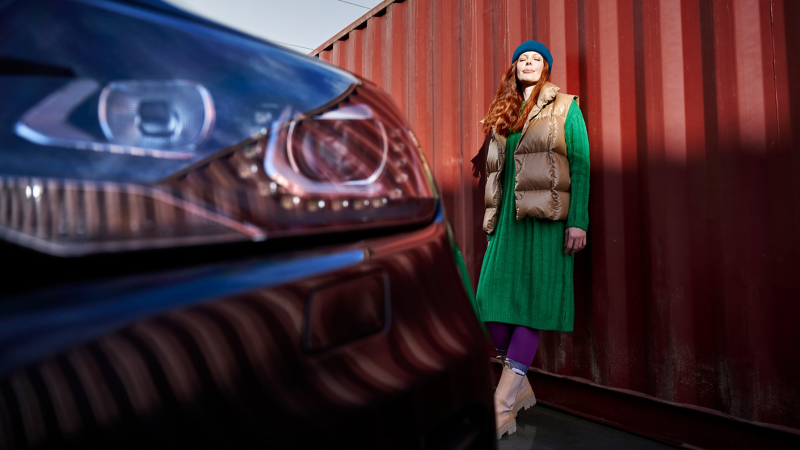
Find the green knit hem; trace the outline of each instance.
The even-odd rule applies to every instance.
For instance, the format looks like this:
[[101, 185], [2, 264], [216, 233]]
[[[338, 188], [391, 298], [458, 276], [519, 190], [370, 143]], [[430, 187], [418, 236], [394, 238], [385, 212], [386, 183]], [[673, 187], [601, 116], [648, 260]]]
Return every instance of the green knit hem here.
[[497, 322], [520, 326], [546, 331], [572, 332], [574, 329], [574, 321], [570, 324], [555, 324], [537, 321], [527, 321], [523, 322], [513, 317], [502, 315], [495, 316], [482, 314], [481, 321], [484, 322]]

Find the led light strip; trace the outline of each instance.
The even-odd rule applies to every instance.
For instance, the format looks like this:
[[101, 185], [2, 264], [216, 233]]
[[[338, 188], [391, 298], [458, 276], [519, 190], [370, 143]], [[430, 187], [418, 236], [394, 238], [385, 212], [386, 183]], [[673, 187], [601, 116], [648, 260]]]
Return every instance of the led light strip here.
[[236, 241], [265, 240], [266, 234], [255, 226], [240, 223], [159, 190], [138, 185], [117, 183], [14, 177], [0, 177], [0, 238], [56, 256], [79, 256], [87, 254]]

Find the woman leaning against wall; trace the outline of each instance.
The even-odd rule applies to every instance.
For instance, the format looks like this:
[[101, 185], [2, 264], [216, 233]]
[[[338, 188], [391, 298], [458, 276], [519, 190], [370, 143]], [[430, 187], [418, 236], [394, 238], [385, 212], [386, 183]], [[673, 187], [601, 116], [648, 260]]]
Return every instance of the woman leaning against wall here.
[[491, 137], [486, 164], [487, 178], [483, 227], [489, 241], [482, 267], [477, 292], [477, 303], [481, 317], [499, 353], [504, 359], [504, 368], [494, 397], [498, 438], [516, 431], [515, 415], [520, 409], [532, 406], [536, 401], [526, 375], [537, 350], [540, 330], [572, 331], [574, 311], [573, 286], [573, 255], [585, 246], [588, 223], [589, 173], [589, 148], [585, 124], [575, 96], [559, 93], [559, 88], [548, 81], [553, 67], [552, 57], [546, 46], [537, 41], [526, 41], [515, 50], [511, 65], [506, 71], [483, 123], [483, 131]]

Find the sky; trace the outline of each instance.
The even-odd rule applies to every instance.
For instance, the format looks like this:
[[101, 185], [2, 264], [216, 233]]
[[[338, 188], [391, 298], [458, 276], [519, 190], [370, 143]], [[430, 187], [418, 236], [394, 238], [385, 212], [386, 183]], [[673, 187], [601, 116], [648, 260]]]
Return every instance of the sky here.
[[307, 54], [379, 4], [383, 0], [164, 0], [168, 3], [246, 33], [272, 41], [299, 52]]

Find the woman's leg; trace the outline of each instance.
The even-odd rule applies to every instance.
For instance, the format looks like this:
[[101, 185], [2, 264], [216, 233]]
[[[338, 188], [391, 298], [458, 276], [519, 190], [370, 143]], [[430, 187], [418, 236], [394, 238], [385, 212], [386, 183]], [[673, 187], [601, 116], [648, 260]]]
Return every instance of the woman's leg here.
[[540, 330], [517, 325], [513, 330], [508, 348], [507, 359], [511, 365], [511, 369], [521, 374], [525, 374], [532, 363], [538, 347]]
[[[536, 403], [535, 395], [525, 374], [526, 370], [520, 370], [516, 367], [523, 367], [521, 363], [508, 359], [512, 355], [511, 350], [519, 347], [529, 353], [530, 339], [531, 332], [535, 332], [536, 338], [535, 344], [538, 344], [538, 330], [526, 329], [525, 327], [493, 322], [486, 322], [486, 327], [497, 348], [509, 348], [508, 356], [505, 360], [500, 378], [494, 396], [495, 417], [498, 439], [506, 432], [510, 434], [516, 430], [516, 422], [515, 417], [518, 411], [523, 408], [528, 409]], [[518, 351], [516, 357], [521, 359], [526, 356]], [[535, 346], [532, 354], [535, 354]], [[521, 329], [526, 331], [517, 332]]]
[[498, 322], [485, 322], [486, 328], [494, 344], [498, 354], [505, 356], [509, 348], [509, 344], [511, 337], [512, 330], [514, 326], [509, 324]]

